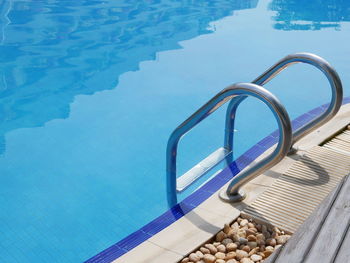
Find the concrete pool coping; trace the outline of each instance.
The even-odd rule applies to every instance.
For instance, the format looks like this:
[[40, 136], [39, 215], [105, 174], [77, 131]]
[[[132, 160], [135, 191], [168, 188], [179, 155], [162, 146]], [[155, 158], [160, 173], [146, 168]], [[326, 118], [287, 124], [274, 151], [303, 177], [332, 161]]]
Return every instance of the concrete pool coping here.
[[[209, 239], [222, 228], [225, 223], [232, 222], [246, 206], [250, 204], [262, 193], [271, 186], [276, 179], [294, 163], [296, 156], [290, 156], [268, 171], [254, 179], [244, 187], [249, 196], [243, 202], [234, 205], [222, 202], [219, 198], [217, 193], [222, 187], [226, 187], [232, 176], [267, 155], [276, 141], [278, 133], [274, 132], [255, 145], [228, 167], [183, 201], [162, 215], [139, 230], [87, 261], [88, 262], [177, 262], [191, 251]], [[346, 126], [349, 122], [350, 105], [343, 105], [340, 111], [332, 120], [298, 142], [295, 146], [299, 149], [299, 153], [319, 144], [327, 138], [331, 136], [341, 128]], [[298, 128], [319, 114], [328, 105], [323, 105], [293, 120], [293, 128]], [[350, 103], [350, 98], [344, 98], [343, 103]]]

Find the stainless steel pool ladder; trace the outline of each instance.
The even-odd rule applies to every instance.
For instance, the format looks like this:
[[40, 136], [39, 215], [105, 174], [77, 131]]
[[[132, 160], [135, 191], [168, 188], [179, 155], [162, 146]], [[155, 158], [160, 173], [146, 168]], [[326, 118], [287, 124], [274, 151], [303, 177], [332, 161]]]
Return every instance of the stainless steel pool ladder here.
[[[285, 157], [292, 147], [294, 143], [328, 121], [337, 113], [341, 106], [343, 94], [342, 85], [339, 76], [329, 63], [322, 58], [316, 55], [308, 53], [298, 53], [287, 56], [271, 67], [251, 83], [241, 83], [235, 84], [223, 90], [210, 100], [174, 130], [168, 141], [166, 155], [167, 197], [169, 206], [174, 206], [177, 202], [177, 192], [181, 192], [221, 161], [225, 158], [230, 162], [234, 161], [232, 153], [233, 147], [234, 122], [237, 109], [241, 102], [250, 96], [257, 98], [266, 104], [272, 111], [277, 121], [280, 135], [277, 146], [271, 154], [252, 166], [242, 171], [232, 179], [227, 189], [220, 192], [220, 197], [226, 201], [239, 201], [245, 198], [245, 193], [239, 188], [243, 185], [276, 164]], [[326, 76], [330, 84], [332, 92], [331, 101], [325, 112], [298, 129], [293, 133], [291, 127], [290, 120], [284, 107], [273, 94], [260, 86], [267, 83], [283, 70], [294, 63], [306, 63], [314, 66], [323, 72]], [[224, 148], [223, 146], [178, 178], [176, 175], [176, 164], [178, 143], [182, 136], [220, 107], [230, 100], [227, 110], [226, 115]]]

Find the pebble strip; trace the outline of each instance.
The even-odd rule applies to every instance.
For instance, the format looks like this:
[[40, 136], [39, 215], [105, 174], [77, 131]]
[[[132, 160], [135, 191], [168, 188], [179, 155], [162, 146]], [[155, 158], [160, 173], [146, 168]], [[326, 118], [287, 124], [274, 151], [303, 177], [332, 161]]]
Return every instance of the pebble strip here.
[[218, 233], [216, 235], [213, 242], [207, 243], [191, 254], [180, 261], [182, 263], [256, 263], [254, 262], [261, 263], [278, 248], [287, 242], [287, 240], [291, 237], [276, 227], [270, 227], [266, 225], [257, 223], [250, 219], [244, 219], [239, 216], [232, 225], [225, 224], [224, 229]]

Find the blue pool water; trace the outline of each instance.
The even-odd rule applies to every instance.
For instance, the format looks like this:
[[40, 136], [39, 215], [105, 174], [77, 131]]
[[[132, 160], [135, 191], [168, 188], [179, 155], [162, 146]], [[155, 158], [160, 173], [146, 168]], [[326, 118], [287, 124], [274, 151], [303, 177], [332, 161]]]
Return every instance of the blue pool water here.
[[[335, 67], [342, 79], [346, 96], [350, 96], [350, 2], [345, 0], [290, 1], [284, 0], [146, 1], [40, 0], [33, 1], [1, 0], [0, 5], [0, 111], [0, 262], [82, 262], [136, 230], [168, 209], [165, 196], [165, 152], [167, 139], [174, 128], [223, 88], [235, 82], [250, 81], [279, 59], [290, 53], [305, 51], [315, 53], [325, 58]], [[288, 69], [267, 86], [284, 103], [292, 118], [328, 101], [330, 93], [325, 77], [318, 71], [306, 65], [297, 65]], [[183, 173], [223, 144], [224, 107], [187, 134], [179, 145], [179, 173]], [[235, 156], [239, 155], [276, 128], [272, 116], [264, 106], [253, 100], [248, 100], [239, 108], [235, 139]], [[180, 201], [208, 178], [209, 174], [180, 196]]]

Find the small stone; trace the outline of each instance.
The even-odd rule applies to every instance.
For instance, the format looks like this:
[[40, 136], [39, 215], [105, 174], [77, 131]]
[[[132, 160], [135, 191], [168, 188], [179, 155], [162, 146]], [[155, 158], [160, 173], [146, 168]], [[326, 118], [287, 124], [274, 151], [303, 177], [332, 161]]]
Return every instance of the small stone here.
[[241, 249], [245, 251], [248, 253], [250, 252], [251, 248], [250, 247], [246, 245], [247, 246], [245, 246]]
[[222, 252], [225, 253], [226, 252], [226, 248], [225, 245], [221, 244], [218, 246], [217, 247], [218, 252]]
[[265, 239], [267, 239], [271, 237], [271, 234], [267, 231], [262, 232], [263, 236], [264, 234]]
[[214, 263], [216, 261], [216, 257], [210, 254], [205, 254], [203, 258], [203, 261], [206, 263]]
[[274, 247], [270, 246], [268, 246], [264, 249], [267, 250], [269, 250], [274, 251]]
[[248, 242], [248, 240], [246, 238], [240, 237], [238, 241], [240, 244], [247, 244]]
[[191, 253], [189, 256], [189, 260], [193, 262], [198, 262], [200, 259], [200, 257], [194, 253]]
[[233, 230], [237, 230], [236, 231], [239, 229], [239, 225], [238, 222], [234, 222], [231, 226], [232, 231]]
[[286, 243], [291, 236], [289, 235], [280, 235], [282, 236], [278, 236], [277, 239], [277, 244], [282, 244], [282, 245]]
[[255, 235], [258, 231], [257, 228], [253, 227], [255, 228], [251, 228], [249, 229], [250, 231], [254, 231]]
[[227, 263], [238, 263], [235, 259], [231, 259], [227, 261], [225, 262]]
[[267, 226], [266, 225], [262, 225], [261, 230], [262, 234], [264, 232], [267, 232]]
[[210, 253], [214, 255], [216, 252], [217, 254], [217, 249], [214, 245], [210, 244], [206, 244], [205, 246], [208, 250], [209, 248]]
[[262, 260], [262, 256], [254, 254], [254, 255], [251, 256], [250, 259], [255, 262]]
[[250, 259], [248, 258], [244, 258], [240, 260], [240, 263], [252, 263], [254, 262]]
[[215, 242], [212, 244], [216, 247], [220, 245], [222, 243], [220, 242]]
[[266, 258], [272, 254], [274, 252], [270, 250], [265, 250], [263, 253], [265, 258]]
[[276, 245], [275, 248], [276, 251], [278, 249], [283, 246], [281, 245]]
[[218, 251], [215, 255], [216, 258], [219, 259], [225, 259], [225, 253], [219, 252]]
[[249, 257], [253, 255], [254, 254], [258, 253], [259, 249], [260, 248], [256, 247], [254, 248], [250, 251], [248, 255]]
[[247, 258], [248, 257], [248, 253], [245, 251], [241, 250], [237, 250], [236, 253], [236, 259], [240, 260], [244, 258]]
[[248, 236], [247, 237], [248, 241], [256, 241], [257, 240], [255, 236], [256, 235], [250, 235]]
[[204, 255], [203, 254], [201, 251], [198, 251], [194, 253], [200, 258], [201, 259], [202, 259]]
[[189, 262], [189, 258], [188, 257], [184, 257], [186, 258], [182, 259], [181, 263], [188, 263]]
[[272, 232], [271, 237], [272, 238], [276, 239], [278, 236], [279, 235], [275, 232]]
[[279, 236], [281, 233], [281, 232], [277, 227], [273, 227], [273, 232], [277, 233]]
[[238, 247], [237, 244], [233, 243], [230, 243], [226, 245], [226, 249], [228, 252], [235, 251], [236, 251], [237, 247]]
[[236, 257], [236, 253], [234, 252], [230, 252], [226, 254], [225, 260], [234, 259]]
[[256, 228], [260, 233], [262, 228], [261, 224], [257, 224], [256, 227]]
[[248, 225], [248, 223], [249, 223], [247, 219], [243, 219], [240, 223], [241, 228], [242, 227]]
[[225, 246], [230, 243], [233, 243], [233, 240], [229, 238], [224, 238], [226, 239], [222, 240], [221, 244], [225, 245]]
[[265, 243], [265, 236], [262, 234], [257, 234], [256, 236], [256, 240], [259, 245], [264, 245]]
[[239, 229], [237, 232], [237, 235], [240, 237], [244, 237], [245, 239], [246, 235], [247, 237], [246, 230], [242, 229]]
[[265, 245], [261, 245], [260, 244], [259, 249], [261, 252], [265, 251]]
[[210, 250], [208, 248], [202, 247], [201, 246], [200, 251], [204, 254], [210, 254]]
[[221, 242], [222, 240], [226, 238], [227, 235], [222, 231], [220, 231], [216, 236], [216, 240], [217, 242]]
[[276, 243], [276, 239], [273, 238], [269, 238], [266, 240], [266, 244], [270, 246], [274, 246], [273, 247], [275, 246], [277, 242]]
[[248, 224], [249, 230], [251, 228], [255, 228], [255, 225], [253, 223], [249, 222]]
[[225, 263], [225, 260], [222, 259], [218, 259], [214, 262], [217, 263]]
[[247, 236], [254, 235], [257, 233], [252, 230], [254, 229], [248, 229], [247, 228], [246, 233]]
[[239, 225], [240, 223], [243, 219], [240, 217], [239, 216], [236, 220]]
[[231, 238], [234, 242], [238, 242], [239, 237], [237, 233], [233, 233], [235, 234], [230, 235], [230, 240]]
[[252, 242], [248, 242], [247, 245], [252, 249], [257, 247], [258, 246], [257, 242], [251, 241]]
[[225, 224], [224, 227], [223, 231], [226, 235], [227, 234], [229, 233], [231, 229], [229, 225], [227, 224]]

